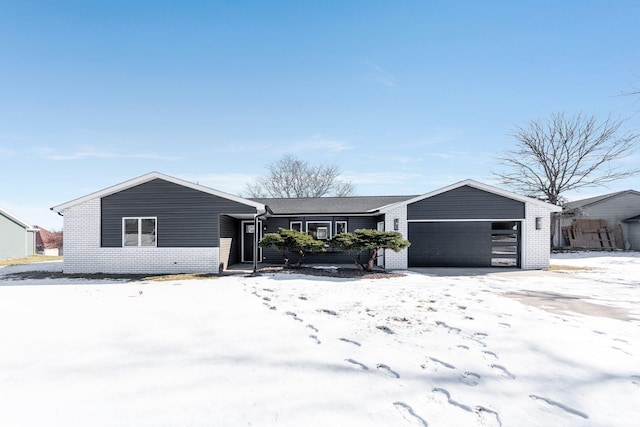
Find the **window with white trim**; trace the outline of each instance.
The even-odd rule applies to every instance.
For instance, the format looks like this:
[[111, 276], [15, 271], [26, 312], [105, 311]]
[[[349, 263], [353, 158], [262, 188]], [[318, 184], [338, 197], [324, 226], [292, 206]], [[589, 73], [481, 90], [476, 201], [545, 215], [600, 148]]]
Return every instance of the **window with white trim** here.
[[156, 247], [157, 218], [153, 217], [141, 217], [139, 218], [123, 218], [123, 237], [122, 241], [123, 247]]
[[347, 231], [347, 221], [336, 221], [335, 224], [335, 234], [346, 233]]
[[331, 239], [331, 221], [314, 221], [306, 223], [307, 234], [318, 240], [327, 240]]
[[290, 224], [290, 229], [293, 230], [302, 232], [302, 221], [291, 221]]

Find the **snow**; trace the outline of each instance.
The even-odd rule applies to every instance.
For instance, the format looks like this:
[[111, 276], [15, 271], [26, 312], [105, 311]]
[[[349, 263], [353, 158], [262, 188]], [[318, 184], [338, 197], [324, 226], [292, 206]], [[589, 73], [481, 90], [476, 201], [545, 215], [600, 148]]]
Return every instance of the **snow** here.
[[638, 422], [640, 398], [640, 254], [636, 253], [565, 253], [553, 257], [553, 264], [574, 269], [549, 272], [450, 269], [409, 272], [403, 277], [372, 280], [352, 280], [278, 273], [254, 277], [228, 276], [203, 280], [156, 282], [74, 279], [8, 279], [5, 274], [30, 269], [56, 271], [61, 263], [0, 268], [0, 426], [213, 426], [218, 425], [291, 426], [309, 425], [384, 426], [627, 426]]

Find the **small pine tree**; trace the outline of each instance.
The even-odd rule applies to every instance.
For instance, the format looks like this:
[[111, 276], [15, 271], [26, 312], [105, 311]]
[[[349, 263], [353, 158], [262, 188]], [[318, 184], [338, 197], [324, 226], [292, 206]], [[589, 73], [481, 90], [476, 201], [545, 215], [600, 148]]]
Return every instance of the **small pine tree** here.
[[[399, 232], [391, 231], [381, 231], [369, 229], [359, 229], [351, 233], [341, 233], [333, 237], [329, 242], [330, 246], [347, 251], [349, 255], [357, 266], [362, 270], [373, 271], [380, 249], [390, 249], [397, 252], [410, 246], [410, 242], [404, 239]], [[364, 264], [360, 262], [360, 254], [367, 249], [369, 253], [368, 261]]]
[[311, 252], [325, 252], [324, 243], [315, 239], [311, 236], [299, 231], [280, 228], [278, 233], [266, 233], [259, 243], [259, 246], [264, 248], [268, 247], [272, 247], [280, 251], [284, 259], [285, 267], [290, 267], [289, 263], [288, 252], [294, 252], [299, 256], [298, 260], [292, 267], [300, 267], [304, 259], [306, 253]]

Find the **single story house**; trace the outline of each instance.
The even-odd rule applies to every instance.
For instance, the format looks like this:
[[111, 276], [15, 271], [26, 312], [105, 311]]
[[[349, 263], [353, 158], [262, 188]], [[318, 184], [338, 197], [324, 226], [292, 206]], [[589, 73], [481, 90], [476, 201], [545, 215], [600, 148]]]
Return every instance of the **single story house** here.
[[[557, 229], [563, 234], [557, 234], [553, 244], [562, 247], [581, 246], [581, 242], [598, 241], [591, 247], [598, 247], [624, 249], [640, 250], [640, 224], [637, 219], [640, 214], [640, 192], [633, 190], [627, 190], [574, 201], [565, 204]], [[587, 238], [580, 239], [579, 232]]]
[[36, 235], [37, 229], [4, 209], [0, 208], [0, 259], [5, 259], [22, 258], [36, 253]]
[[[282, 256], [276, 250], [259, 248], [256, 243], [264, 233], [286, 228], [304, 231], [321, 240], [327, 240], [337, 233], [362, 228], [398, 231], [413, 244], [399, 253], [387, 251], [379, 261], [380, 266], [390, 269], [437, 266], [467, 266], [478, 267], [507, 266], [525, 269], [537, 269], [549, 266], [550, 242], [550, 213], [561, 210], [556, 206], [470, 180], [463, 181], [420, 196], [375, 196], [307, 199], [243, 198], [156, 172], [153, 172], [51, 208], [64, 217], [65, 273], [148, 273], [217, 272], [235, 263], [282, 263]], [[309, 255], [305, 261], [312, 263], [351, 263], [345, 252], [331, 250], [327, 253]]]

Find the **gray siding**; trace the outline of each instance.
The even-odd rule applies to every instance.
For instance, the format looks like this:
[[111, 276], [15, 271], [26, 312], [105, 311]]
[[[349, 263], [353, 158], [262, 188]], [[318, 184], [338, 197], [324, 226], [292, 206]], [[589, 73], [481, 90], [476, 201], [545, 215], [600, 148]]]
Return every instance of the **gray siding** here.
[[122, 217], [157, 217], [157, 247], [219, 247], [219, 230], [218, 225], [220, 213], [255, 213], [255, 208], [230, 200], [158, 179], [151, 181], [105, 197], [101, 199], [101, 247], [122, 247]]
[[27, 256], [27, 233], [31, 237], [34, 235], [26, 232], [25, 228], [8, 218], [0, 214], [0, 259], [21, 258]]
[[522, 202], [474, 188], [469, 186], [463, 186], [407, 205], [407, 220], [416, 220], [425, 219], [429, 220], [446, 219], [521, 219], [525, 217], [525, 204]]
[[640, 222], [636, 222], [628, 224], [628, 240], [630, 245], [630, 249], [640, 251]]
[[[335, 230], [335, 221], [347, 221], [347, 231], [352, 232], [357, 229], [375, 229], [377, 218], [373, 217], [324, 216], [319, 216], [307, 217], [301, 216], [299, 217], [284, 217], [269, 218], [263, 225], [267, 226], [264, 233], [277, 233], [280, 228], [288, 229], [291, 221], [302, 221], [303, 232], [306, 228], [306, 221], [332, 221], [332, 237]], [[347, 253], [337, 250], [329, 249], [326, 253], [307, 254], [303, 263], [326, 264], [350, 264], [353, 262]], [[282, 254], [277, 250], [270, 248], [265, 248], [263, 251], [263, 262], [277, 264], [283, 264]], [[297, 256], [294, 254], [289, 254], [291, 263], [297, 262]]]

